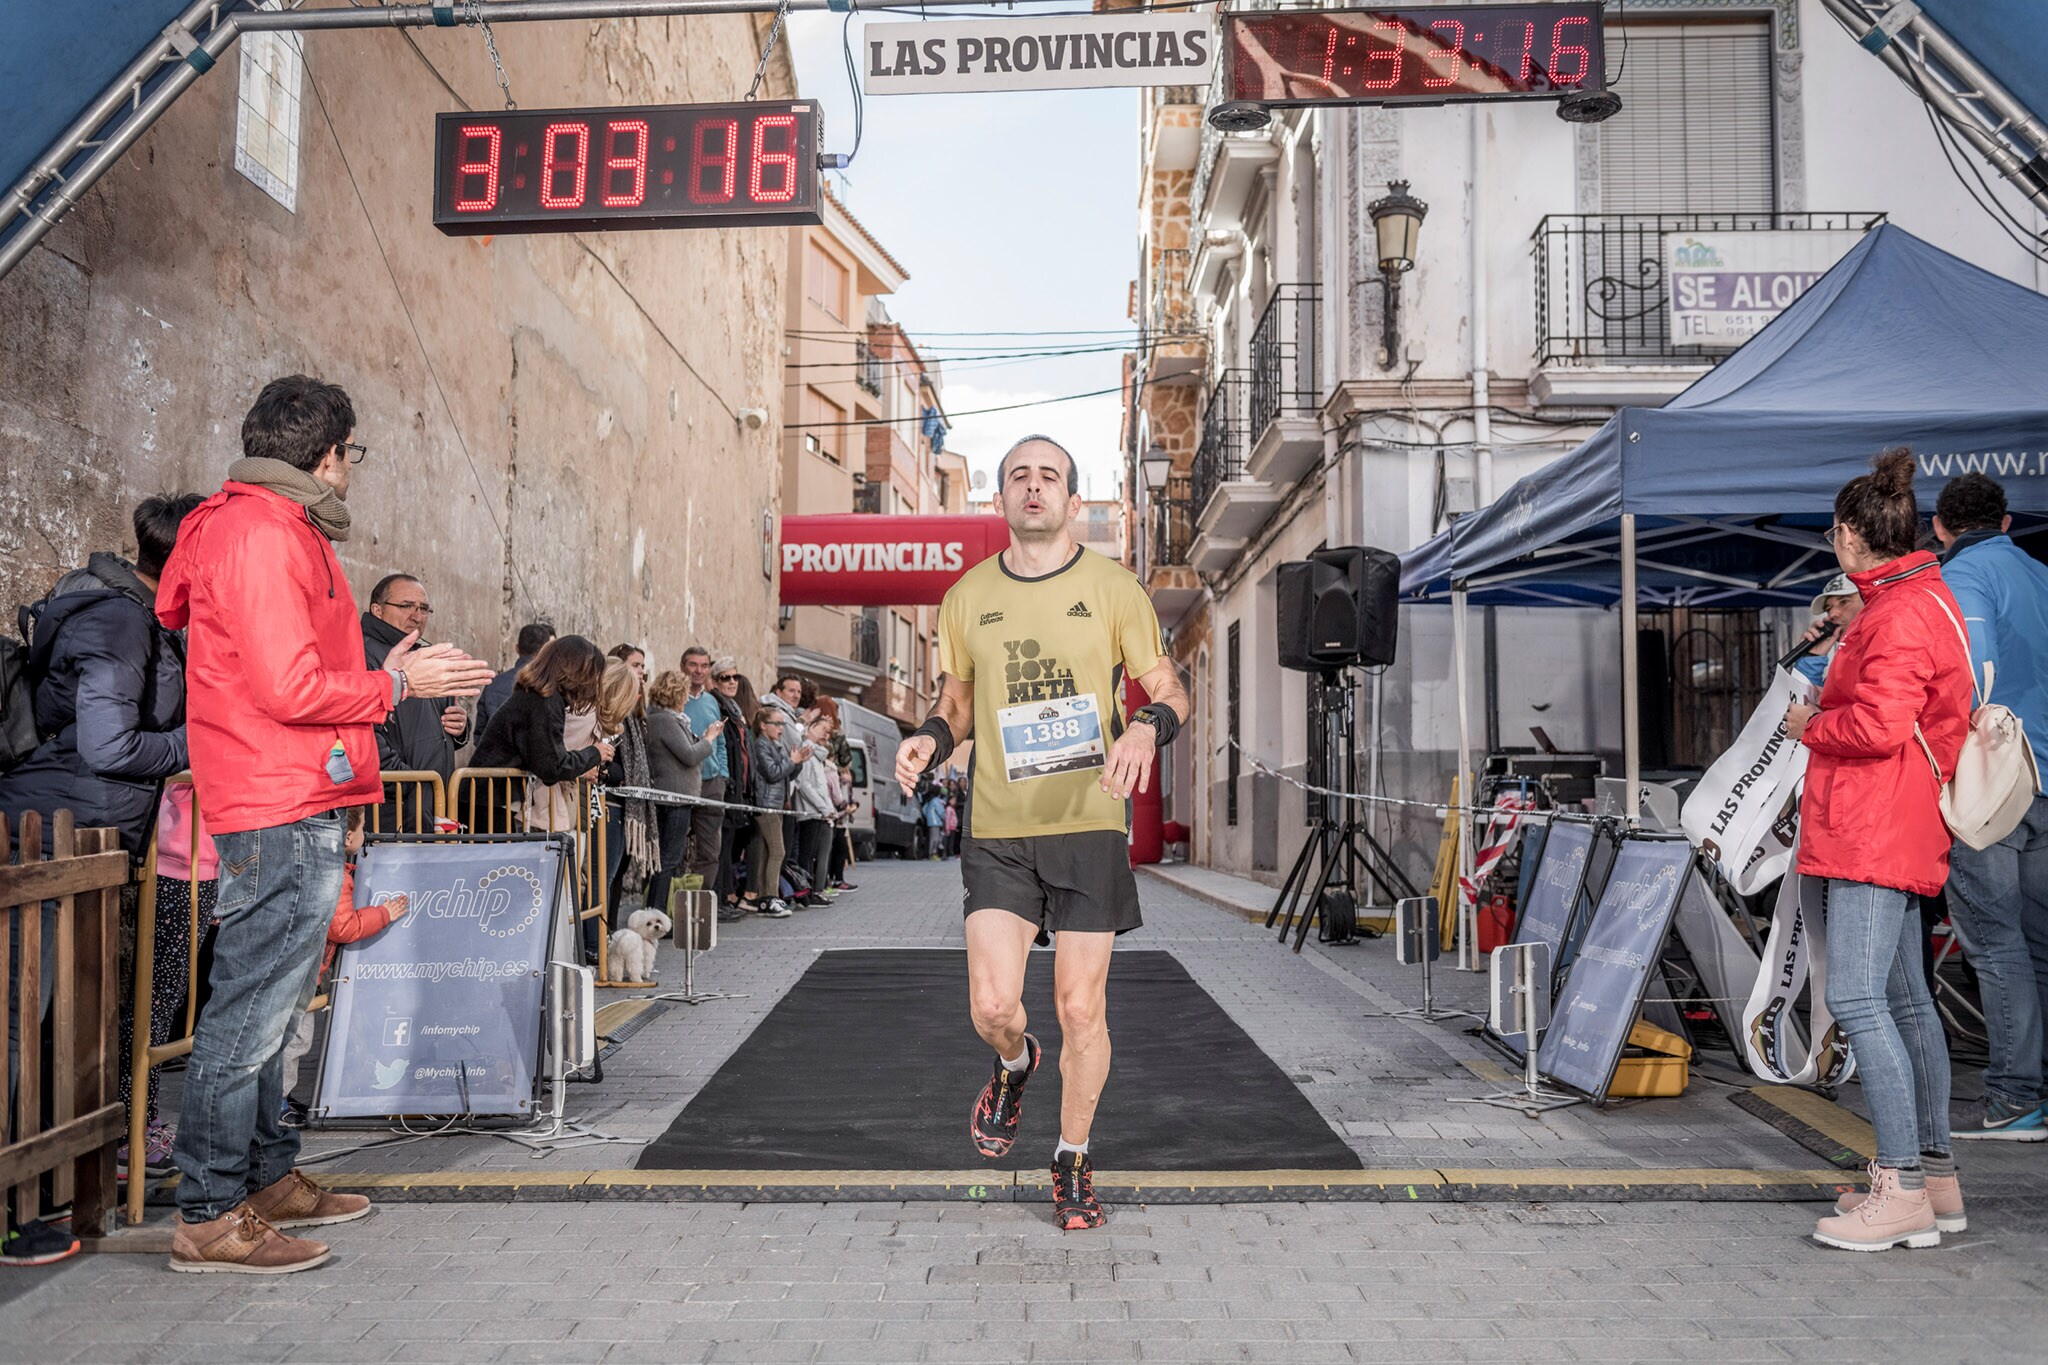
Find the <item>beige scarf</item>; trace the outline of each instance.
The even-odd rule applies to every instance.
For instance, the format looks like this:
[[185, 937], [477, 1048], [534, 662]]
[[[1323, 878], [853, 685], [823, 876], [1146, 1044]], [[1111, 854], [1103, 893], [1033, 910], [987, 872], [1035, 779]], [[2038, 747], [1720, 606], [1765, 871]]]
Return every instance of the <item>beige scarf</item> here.
[[287, 462], [265, 457], [244, 457], [231, 464], [227, 476], [229, 480], [265, 488], [304, 506], [316, 527], [332, 542], [347, 541], [351, 520], [346, 504], [333, 488]]

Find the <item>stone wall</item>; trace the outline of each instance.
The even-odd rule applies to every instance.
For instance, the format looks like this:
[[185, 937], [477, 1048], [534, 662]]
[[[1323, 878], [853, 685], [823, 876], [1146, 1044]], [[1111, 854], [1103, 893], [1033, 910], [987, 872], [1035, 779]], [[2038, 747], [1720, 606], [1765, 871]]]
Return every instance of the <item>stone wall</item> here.
[[[356, 470], [350, 505], [358, 531], [340, 551], [359, 601], [380, 575], [399, 568], [424, 577], [434, 602], [433, 634], [503, 658], [520, 623], [540, 616], [609, 645], [632, 638], [668, 665], [694, 639], [737, 654], [757, 674], [772, 667], [775, 584], [764, 568], [763, 515], [776, 504], [782, 393], [779, 346], [787, 228], [448, 238], [431, 226], [433, 114], [501, 102], [480, 34], [426, 30], [318, 34], [306, 39], [296, 211], [288, 211], [233, 168], [239, 59], [235, 51], [195, 86], [0, 288], [0, 605], [31, 599], [95, 547], [132, 548], [126, 512], [149, 493], [215, 489], [239, 448], [239, 421], [266, 379], [300, 370], [340, 383], [352, 394], [369, 458]], [[496, 26], [514, 96], [528, 108], [729, 100], [746, 87], [760, 49], [749, 17]], [[749, 406], [769, 411], [765, 429], [744, 431], [734, 414]], [[787, 62], [777, 62], [769, 94], [790, 90]]]

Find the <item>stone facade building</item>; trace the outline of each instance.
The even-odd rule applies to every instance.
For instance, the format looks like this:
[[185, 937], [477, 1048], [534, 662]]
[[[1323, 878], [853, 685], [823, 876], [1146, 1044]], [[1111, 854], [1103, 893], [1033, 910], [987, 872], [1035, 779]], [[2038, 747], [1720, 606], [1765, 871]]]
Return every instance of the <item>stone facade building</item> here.
[[[294, 371], [316, 374], [350, 391], [369, 453], [350, 492], [357, 533], [339, 550], [357, 596], [394, 569], [419, 574], [433, 595], [433, 635], [503, 659], [520, 623], [541, 617], [606, 644], [635, 640], [668, 666], [694, 640], [734, 653], [757, 675], [773, 668], [775, 587], [770, 547], [783, 397], [779, 348], [789, 229], [755, 228], [450, 238], [431, 225], [434, 114], [503, 101], [481, 37], [469, 28], [246, 36], [142, 140], [0, 287], [0, 599], [30, 601], [94, 548], [131, 549], [126, 513], [143, 495], [216, 488], [239, 449], [239, 421], [265, 380]], [[724, 16], [495, 27], [512, 95], [527, 108], [725, 101], [748, 85], [768, 17]], [[764, 94], [789, 97], [794, 87], [784, 48], [770, 67]]]

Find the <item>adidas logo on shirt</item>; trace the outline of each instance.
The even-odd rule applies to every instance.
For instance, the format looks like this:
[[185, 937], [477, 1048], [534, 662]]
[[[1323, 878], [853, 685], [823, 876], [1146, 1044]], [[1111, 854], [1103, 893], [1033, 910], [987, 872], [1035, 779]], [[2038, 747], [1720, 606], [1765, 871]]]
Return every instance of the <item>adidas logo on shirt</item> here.
[[1091, 614], [1085, 604], [1077, 601], [1074, 605], [1067, 610], [1066, 615], [1072, 618], [1079, 618], [1092, 619]]

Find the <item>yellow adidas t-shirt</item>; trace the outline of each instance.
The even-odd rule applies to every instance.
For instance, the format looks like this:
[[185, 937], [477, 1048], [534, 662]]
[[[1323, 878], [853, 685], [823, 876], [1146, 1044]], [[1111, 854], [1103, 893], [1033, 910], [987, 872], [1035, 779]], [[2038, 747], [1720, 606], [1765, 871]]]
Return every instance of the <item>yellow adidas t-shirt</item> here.
[[1161, 634], [1156, 615], [1139, 580], [1121, 565], [1083, 546], [1065, 566], [1043, 577], [1022, 578], [1009, 571], [999, 553], [968, 570], [945, 595], [939, 617], [940, 666], [950, 676], [975, 685], [970, 834], [981, 838], [1016, 838], [1099, 830], [1128, 831], [1125, 802], [1099, 789], [1106, 751], [1123, 724], [1119, 679], [1147, 674], [1161, 655]]

